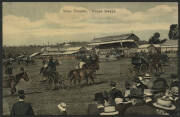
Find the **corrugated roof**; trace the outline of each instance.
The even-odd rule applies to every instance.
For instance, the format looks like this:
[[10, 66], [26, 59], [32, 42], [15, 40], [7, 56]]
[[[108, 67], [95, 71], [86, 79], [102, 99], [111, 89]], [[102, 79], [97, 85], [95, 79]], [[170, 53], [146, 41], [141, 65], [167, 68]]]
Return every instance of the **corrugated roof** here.
[[57, 52], [52, 52], [48, 53], [45, 53], [41, 54], [42, 56], [55, 55], [61, 55], [63, 53]]
[[178, 47], [178, 40], [168, 40], [164, 43], [160, 45], [162, 46], [171, 46]]
[[92, 43], [87, 45], [96, 45], [109, 44], [114, 43], [127, 42], [134, 42], [134, 40], [118, 40], [120, 41], [116, 41], [104, 42], [98, 42], [100, 43], [96, 42], [98, 43]]
[[81, 48], [83, 47], [69, 47], [71, 48], [67, 48], [66, 51], [76, 51], [80, 49]]
[[41, 53], [39, 52], [37, 52], [32, 54], [31, 53], [30, 57], [33, 57]]
[[[140, 46], [138, 48], [142, 49], [143, 48], [149, 48], [147, 47], [151, 46], [151, 44], [144, 44], [142, 45], [138, 45]], [[153, 44], [154, 47], [160, 47], [160, 45], [158, 44]]]
[[92, 41], [95, 42], [100, 42], [105, 41], [103, 42], [107, 41], [111, 41], [124, 40], [128, 39], [130, 36], [135, 35], [133, 33], [129, 33], [127, 34], [117, 35], [113, 36], [109, 36], [98, 38], [96, 38]]
[[79, 51], [68, 51], [61, 54], [66, 55], [73, 54]]

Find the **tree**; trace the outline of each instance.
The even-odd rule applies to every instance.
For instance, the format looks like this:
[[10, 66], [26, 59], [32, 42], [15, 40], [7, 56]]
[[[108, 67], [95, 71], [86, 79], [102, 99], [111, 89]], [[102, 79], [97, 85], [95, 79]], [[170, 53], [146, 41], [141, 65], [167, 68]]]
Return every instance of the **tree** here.
[[173, 24], [170, 26], [169, 35], [168, 33], [169, 39], [173, 40], [174, 39], [178, 39], [179, 35], [178, 30], [178, 25], [177, 24]]
[[160, 34], [161, 33], [158, 32], [154, 33], [154, 34], [149, 40], [149, 44], [159, 44], [161, 42], [159, 38], [160, 38]]
[[167, 39], [160, 40], [159, 37], [160, 39], [160, 33], [159, 32], [155, 32], [157, 33], [153, 33], [155, 34], [150, 38], [148, 43], [151, 44], [161, 44], [165, 42], [166, 42]]

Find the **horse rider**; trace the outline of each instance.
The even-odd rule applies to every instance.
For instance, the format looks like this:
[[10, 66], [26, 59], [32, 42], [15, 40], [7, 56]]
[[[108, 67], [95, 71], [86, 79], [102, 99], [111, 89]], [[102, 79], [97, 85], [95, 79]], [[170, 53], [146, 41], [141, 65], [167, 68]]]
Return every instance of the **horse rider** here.
[[8, 60], [6, 64], [5, 73], [6, 75], [11, 76], [13, 73], [13, 68], [12, 64], [10, 60]]
[[54, 62], [55, 65], [59, 65], [59, 62], [57, 57]]
[[24, 73], [25, 69], [24, 71], [24, 67], [21, 67], [20, 70], [20, 74], [23, 73]]
[[80, 59], [79, 65], [79, 69], [83, 69], [83, 66], [87, 64], [86, 63], [83, 59]]
[[45, 65], [46, 63], [46, 59], [44, 58], [42, 58], [42, 64]]
[[53, 60], [53, 57], [50, 57], [48, 65], [48, 67], [50, 71], [51, 72], [55, 72], [56, 70], [56, 66]]

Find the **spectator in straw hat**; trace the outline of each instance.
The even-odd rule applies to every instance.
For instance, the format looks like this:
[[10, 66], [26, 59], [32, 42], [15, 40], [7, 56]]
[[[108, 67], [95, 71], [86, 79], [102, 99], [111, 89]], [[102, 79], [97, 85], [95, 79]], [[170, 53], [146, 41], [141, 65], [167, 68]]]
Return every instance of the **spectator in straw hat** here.
[[170, 115], [174, 110], [175, 112], [176, 107], [169, 98], [170, 97], [164, 96], [163, 97], [157, 98], [156, 102], [153, 103], [153, 105], [156, 109], [157, 114], [162, 115]]
[[115, 106], [106, 106], [105, 108], [104, 106], [104, 111], [99, 114], [102, 115], [118, 115], [119, 114], [118, 110], [117, 112]]
[[166, 91], [169, 87], [166, 80], [163, 78], [158, 78], [153, 82], [152, 91], [153, 89], [154, 98], [156, 98], [161, 97], [165, 95]]
[[28, 103], [24, 101], [25, 97], [25, 95], [24, 90], [20, 90], [18, 91], [19, 101], [14, 104], [13, 104], [11, 112], [11, 116], [28, 115], [34, 115], [33, 109], [30, 103]]
[[128, 101], [127, 101], [123, 98], [122, 97], [120, 93], [116, 95], [115, 102], [116, 106], [115, 104], [116, 109], [119, 113], [119, 115], [124, 115], [125, 110], [130, 106], [132, 105], [130, 100]]
[[173, 102], [177, 102], [175, 101], [179, 99], [178, 92], [179, 87], [178, 86], [179, 82], [177, 81], [175, 81], [170, 84], [170, 88], [167, 90], [166, 91], [165, 95], [169, 97]]
[[105, 101], [104, 100], [103, 93], [101, 92], [97, 93], [94, 95], [94, 102], [93, 100], [94, 103], [88, 105], [88, 113], [87, 111], [88, 115], [98, 115], [102, 112], [104, 111], [104, 103]]

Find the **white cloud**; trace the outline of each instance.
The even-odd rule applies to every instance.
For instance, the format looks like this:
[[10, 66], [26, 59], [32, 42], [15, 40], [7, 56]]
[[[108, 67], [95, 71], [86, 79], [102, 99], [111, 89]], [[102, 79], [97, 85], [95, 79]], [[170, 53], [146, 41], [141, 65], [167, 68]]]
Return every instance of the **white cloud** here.
[[[31, 37], [40, 38], [59, 36], [72, 35], [76, 34], [76, 35], [84, 33], [89, 33], [93, 34], [107, 32], [111, 33], [116, 32], [122, 33], [127, 32], [133, 31], [154, 30], [168, 30], [170, 24], [178, 22], [178, 13], [177, 7], [165, 5], [160, 5], [145, 11], [137, 12], [133, 12], [125, 8], [120, 8], [112, 9], [116, 12], [112, 13], [104, 13], [106, 12], [99, 13], [95, 13], [85, 8], [81, 7], [69, 6], [65, 6], [59, 10], [59, 12], [48, 13], [44, 14], [44, 18], [36, 21], [31, 21], [26, 17], [20, 17], [12, 15], [4, 16], [3, 19], [3, 40], [4, 44], [11, 43], [13, 39], [19, 41], [24, 39], [25, 40], [31, 38]], [[49, 28], [50, 25], [56, 25], [56, 28]], [[108, 9], [98, 9], [103, 11]], [[14, 41], [13, 44], [18, 42]], [[23, 40], [21, 43], [25, 43]]]

